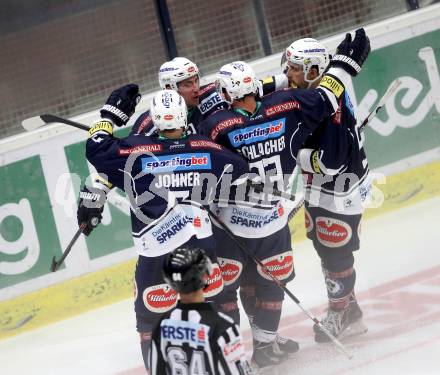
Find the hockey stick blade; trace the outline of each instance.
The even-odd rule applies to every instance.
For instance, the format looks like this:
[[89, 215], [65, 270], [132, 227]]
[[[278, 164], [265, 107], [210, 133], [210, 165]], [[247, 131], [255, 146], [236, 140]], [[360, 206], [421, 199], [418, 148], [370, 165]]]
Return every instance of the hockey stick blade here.
[[37, 129], [41, 127], [42, 126], [46, 125], [46, 122], [43, 121], [40, 116], [36, 116], [23, 120], [22, 123], [21, 122], [23, 128], [27, 131], [32, 131]]
[[56, 272], [70, 252], [73, 246], [85, 228], [87, 224], [84, 222], [85, 223], [81, 223], [81, 224], [65, 250], [59, 260], [57, 261], [55, 256], [53, 256], [50, 268], [51, 273], [52, 272]]
[[54, 115], [46, 114], [41, 115], [26, 119], [22, 121], [22, 125], [24, 129], [28, 131], [32, 131], [37, 129], [43, 126], [48, 124], [59, 123], [65, 124], [83, 130], [87, 131], [91, 128], [86, 125], [64, 118]]

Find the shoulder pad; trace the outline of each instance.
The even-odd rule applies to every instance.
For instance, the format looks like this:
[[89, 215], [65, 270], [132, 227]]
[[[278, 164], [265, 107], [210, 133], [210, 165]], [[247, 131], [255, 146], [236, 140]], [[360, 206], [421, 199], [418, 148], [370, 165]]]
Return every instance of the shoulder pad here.
[[[209, 131], [209, 135], [212, 140], [216, 140], [219, 134], [225, 131], [238, 125], [242, 125], [246, 122], [243, 117], [232, 112], [224, 110], [225, 111], [219, 111], [215, 113], [218, 114], [217, 121], [213, 123]], [[222, 116], [222, 114], [226, 114]], [[215, 114], [211, 115], [214, 116]]]
[[152, 120], [150, 113], [150, 111], [146, 111], [140, 116], [133, 126], [133, 128], [131, 134], [139, 135], [145, 133], [149, 130], [154, 126]]

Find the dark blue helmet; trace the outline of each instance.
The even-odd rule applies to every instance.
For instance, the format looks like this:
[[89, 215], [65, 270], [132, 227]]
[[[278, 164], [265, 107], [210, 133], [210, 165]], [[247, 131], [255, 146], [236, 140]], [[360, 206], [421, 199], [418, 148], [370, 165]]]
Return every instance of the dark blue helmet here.
[[163, 275], [164, 279], [176, 292], [183, 293], [190, 293], [206, 287], [208, 278], [212, 271], [212, 264], [210, 260], [202, 249], [194, 247], [182, 247], [175, 250], [168, 255], [164, 263], [163, 270]]

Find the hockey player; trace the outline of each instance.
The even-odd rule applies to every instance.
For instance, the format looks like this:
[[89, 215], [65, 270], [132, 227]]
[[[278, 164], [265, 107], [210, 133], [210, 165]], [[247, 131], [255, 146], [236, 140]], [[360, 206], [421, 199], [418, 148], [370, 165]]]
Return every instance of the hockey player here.
[[[296, 156], [307, 137], [317, 129], [324, 119], [328, 118], [336, 111], [345, 91], [344, 83], [359, 72], [370, 50], [369, 41], [363, 29], [358, 29], [354, 41], [348, 35], [338, 47], [338, 53], [332, 61], [330, 70], [321, 81], [317, 89], [304, 91], [291, 89], [278, 91], [257, 101], [258, 83], [252, 70], [246, 63], [237, 62], [223, 66], [218, 74], [220, 86], [233, 105], [231, 109], [217, 111], [205, 120], [200, 127], [201, 131], [215, 141], [240, 153], [249, 161], [250, 170], [260, 176], [260, 181], [267, 185], [271, 183], [280, 191], [290, 191], [289, 178], [296, 166]], [[273, 200], [269, 206], [266, 204], [246, 210], [229, 207], [220, 210], [220, 214], [226, 224], [251, 249], [255, 249], [255, 254], [285, 283], [293, 278], [293, 259], [287, 220], [289, 210], [294, 208], [281, 200]], [[222, 247], [231, 251], [219, 256], [220, 267], [238, 266], [244, 280], [240, 283], [244, 288], [255, 286], [256, 301], [252, 323], [254, 342], [253, 360], [261, 367], [278, 363], [287, 357], [278, 355], [280, 347], [276, 340], [283, 298], [283, 292], [266, 279], [260, 270], [242, 258], [238, 259], [233, 242]], [[238, 276], [230, 282], [238, 286], [240, 277]], [[247, 306], [246, 311], [252, 311], [253, 306]], [[254, 301], [253, 296], [249, 296], [249, 301]], [[241, 301], [246, 305], [246, 297]], [[231, 294], [231, 300], [237, 297]]]
[[[316, 88], [322, 76], [330, 61], [330, 57], [325, 46], [320, 43], [315, 39], [311, 38], [303, 38], [292, 43], [284, 52], [281, 64], [283, 68], [283, 73], [268, 77], [260, 81], [259, 92], [261, 96], [266, 95], [274, 91], [286, 88], [302, 88], [300, 89]], [[309, 60], [304, 56], [310, 56]]]
[[[227, 107], [227, 104], [219, 94], [216, 89], [215, 84], [210, 84], [200, 87], [200, 82], [199, 71], [197, 65], [188, 59], [183, 57], [177, 57], [172, 60], [166, 62], [159, 68], [159, 83], [162, 89], [172, 89], [179, 93], [184, 99], [187, 106], [187, 134], [195, 134], [200, 121], [217, 109]], [[102, 217], [102, 213], [106, 197], [103, 195], [99, 207], [93, 207], [89, 208], [80, 205], [77, 212], [78, 226], [85, 221], [87, 225], [83, 232], [87, 237], [98, 225]], [[154, 124], [149, 109], [138, 117], [131, 130], [130, 135], [151, 135], [157, 133], [157, 128]], [[109, 118], [112, 117], [112, 121], [119, 126], [125, 125], [128, 121], [127, 116], [120, 118], [108, 110], [105, 115]], [[105, 179], [97, 177], [99, 179], [93, 182], [96, 187], [108, 190], [111, 185]]]
[[[197, 129], [200, 122], [215, 110], [227, 107], [227, 103], [222, 98], [217, 91], [214, 83], [204, 85], [200, 87], [200, 80], [199, 69], [195, 63], [184, 57], [177, 57], [172, 60], [168, 61], [161, 65], [158, 76], [161, 89], [169, 89], [177, 91], [184, 99], [187, 105], [188, 113], [188, 133], [197, 134]], [[131, 134], [151, 134], [156, 131], [151, 118], [150, 111], [146, 111], [139, 116], [132, 127]]]
[[[113, 125], [124, 125], [133, 113], [139, 96], [137, 85], [127, 85], [113, 92], [101, 111], [102, 120], [95, 124], [90, 133], [86, 148], [87, 159], [107, 181], [106, 185], [90, 191], [85, 187], [81, 194], [79, 217], [84, 221], [91, 223], [94, 203], [100, 211], [99, 203], [105, 202], [105, 194], [113, 185], [122, 189], [130, 196], [133, 241], [139, 256], [135, 273], [135, 307], [137, 327], [141, 337], [141, 346], [145, 364], [153, 324], [159, 319], [160, 315], [176, 305], [177, 293], [162, 282], [161, 267], [165, 254], [183, 245], [193, 245], [204, 249], [214, 262], [214, 272], [211, 276], [205, 294], [212, 297], [223, 289], [222, 277], [215, 258], [215, 243], [212, 236], [211, 221], [203, 207], [216, 193], [216, 185], [211, 189], [205, 186], [205, 178], [212, 177], [218, 182], [229, 172], [233, 182], [248, 170], [246, 162], [239, 156], [223, 148], [200, 135], [186, 135], [187, 121], [186, 105], [182, 97], [173, 90], [161, 90], [151, 101], [151, 114], [158, 132], [149, 137], [130, 136], [120, 139], [113, 137]], [[199, 202], [196, 206], [189, 199]]]
[[207, 374], [243, 375], [253, 373], [245, 357], [245, 351], [243, 341], [238, 327], [231, 318], [224, 314], [216, 312], [212, 304], [205, 301], [203, 290], [206, 284], [206, 277], [211, 271], [212, 266], [210, 260], [201, 249], [193, 247], [181, 247], [169, 254], [164, 264], [163, 271], [164, 278], [170, 287], [180, 294], [180, 300], [177, 306], [163, 316], [153, 332], [152, 338], [151, 361], [151, 375], [194, 374]]
[[[308, 138], [298, 156], [302, 168], [305, 188], [305, 216], [307, 236], [311, 240], [322, 261], [322, 267], [329, 300], [327, 315], [321, 322], [336, 337], [364, 333], [366, 329], [362, 321], [362, 312], [355, 298], [354, 289], [356, 275], [354, 267], [353, 251], [359, 250], [360, 242], [359, 238], [361, 217], [364, 208], [362, 204], [370, 187], [368, 163], [363, 146], [364, 136], [359, 129], [347, 90], [340, 102], [336, 113], [313, 132], [312, 136]], [[317, 87], [329, 63], [329, 55], [324, 45], [311, 37], [294, 41], [285, 51], [287, 66], [287, 76], [290, 86], [307, 89]], [[324, 343], [330, 339], [315, 325], [315, 341]], [[270, 92], [271, 87], [263, 85], [264, 94]]]

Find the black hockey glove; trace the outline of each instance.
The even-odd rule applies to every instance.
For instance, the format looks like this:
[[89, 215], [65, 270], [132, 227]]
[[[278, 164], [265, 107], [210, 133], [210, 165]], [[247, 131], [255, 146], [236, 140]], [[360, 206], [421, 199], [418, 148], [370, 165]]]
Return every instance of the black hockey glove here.
[[102, 118], [110, 119], [116, 126], [122, 126], [126, 124], [135, 111], [136, 105], [140, 102], [141, 95], [139, 92], [139, 86], [135, 84], [128, 84], [113, 91], [100, 111]]
[[86, 223], [86, 226], [83, 232], [87, 237], [100, 222], [102, 218], [102, 214], [104, 207], [105, 202], [107, 197], [106, 192], [98, 188], [89, 188], [86, 186], [80, 191], [77, 214], [78, 225], [80, 226], [82, 223]]
[[370, 45], [370, 41], [363, 28], [361, 28], [356, 30], [353, 42], [350, 32], [346, 34], [345, 38], [338, 46], [335, 54], [330, 62], [330, 66], [335, 67], [340, 67], [350, 74], [352, 76], [356, 76], [360, 71], [371, 50]]

